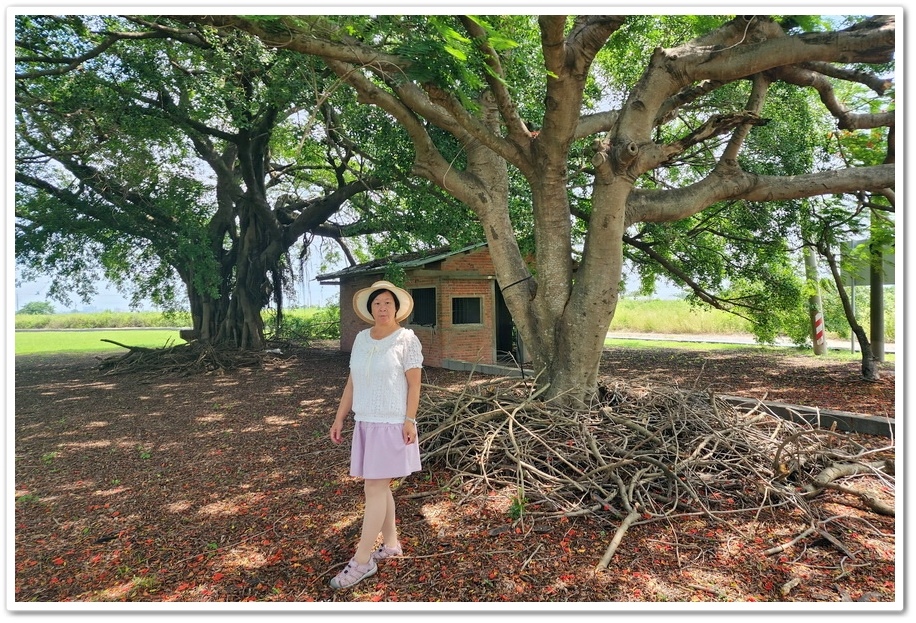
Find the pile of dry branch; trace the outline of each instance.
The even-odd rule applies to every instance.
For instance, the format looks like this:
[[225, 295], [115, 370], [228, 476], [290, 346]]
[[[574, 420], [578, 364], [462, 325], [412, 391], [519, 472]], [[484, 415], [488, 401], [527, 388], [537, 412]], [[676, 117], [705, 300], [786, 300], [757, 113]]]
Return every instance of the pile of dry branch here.
[[257, 366], [262, 365], [266, 357], [273, 357], [286, 352], [282, 347], [292, 348], [291, 344], [271, 344], [263, 351], [242, 350], [227, 346], [217, 346], [196, 341], [167, 346], [163, 348], [151, 348], [125, 345], [112, 340], [104, 339], [104, 341], [126, 348], [129, 352], [110, 356], [102, 360], [98, 367], [103, 373], [111, 375], [136, 373], [142, 377], [157, 377], [169, 375], [186, 376], [207, 372]]
[[[429, 432], [424, 435], [424, 461], [438, 463], [453, 471], [466, 491], [478, 488], [517, 491], [513, 505], [528, 518], [590, 514], [618, 525], [617, 536], [599, 566], [606, 565], [627, 527], [636, 521], [655, 521], [681, 514], [700, 514], [727, 524], [731, 515], [793, 505], [808, 514], [813, 529], [842, 549], [827, 529], [827, 521], [810, 501], [827, 488], [839, 491], [853, 503], [878, 513], [893, 515], [893, 446], [868, 449], [849, 435], [785, 420], [764, 412], [741, 412], [712, 394], [661, 386], [605, 388], [601, 403], [579, 411], [553, 406], [527, 383], [500, 379], [455, 391], [436, 387], [424, 388], [422, 408]], [[881, 484], [882, 493], [854, 488], [846, 483], [861, 475]]]

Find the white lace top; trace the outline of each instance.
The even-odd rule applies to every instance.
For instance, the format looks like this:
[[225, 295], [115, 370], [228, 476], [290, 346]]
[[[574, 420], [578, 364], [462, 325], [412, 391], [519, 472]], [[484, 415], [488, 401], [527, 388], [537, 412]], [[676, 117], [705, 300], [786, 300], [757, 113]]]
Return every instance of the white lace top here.
[[408, 387], [405, 374], [408, 369], [423, 367], [422, 344], [411, 329], [400, 328], [381, 340], [372, 339], [369, 328], [357, 333], [351, 352], [350, 369], [353, 382], [353, 411], [357, 421], [393, 423], [404, 423], [406, 413]]

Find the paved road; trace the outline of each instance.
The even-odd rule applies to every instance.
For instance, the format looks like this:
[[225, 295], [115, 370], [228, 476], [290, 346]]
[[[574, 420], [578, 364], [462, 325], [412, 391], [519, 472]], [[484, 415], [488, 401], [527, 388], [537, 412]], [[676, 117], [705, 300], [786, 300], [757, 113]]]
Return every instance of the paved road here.
[[[754, 337], [750, 335], [694, 334], [637, 333], [621, 331], [610, 331], [607, 338], [692, 342], [738, 344], [746, 344], [751, 345], [756, 344]], [[850, 340], [827, 339], [828, 348], [834, 350], [853, 350]], [[783, 346], [794, 346], [790, 339], [779, 338], [775, 344]], [[885, 343], [884, 353], [895, 353], [895, 343]], [[855, 343], [854, 352], [860, 352], [859, 345]]]

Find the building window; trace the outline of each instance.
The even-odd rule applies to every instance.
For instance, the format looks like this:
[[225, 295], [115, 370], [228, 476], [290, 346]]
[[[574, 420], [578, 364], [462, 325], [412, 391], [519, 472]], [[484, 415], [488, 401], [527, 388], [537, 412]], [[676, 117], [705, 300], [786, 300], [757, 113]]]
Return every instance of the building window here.
[[482, 324], [481, 301], [480, 297], [456, 297], [452, 299], [452, 325], [471, 324]]
[[412, 288], [410, 293], [414, 301], [414, 306], [413, 311], [409, 319], [409, 324], [425, 326], [436, 326], [436, 292], [435, 288]]

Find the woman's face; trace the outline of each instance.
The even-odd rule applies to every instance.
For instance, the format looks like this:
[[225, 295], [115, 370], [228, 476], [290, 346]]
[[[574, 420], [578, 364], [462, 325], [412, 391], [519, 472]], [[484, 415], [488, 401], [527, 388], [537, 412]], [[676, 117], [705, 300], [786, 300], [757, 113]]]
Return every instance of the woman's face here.
[[376, 296], [372, 303], [372, 315], [377, 325], [387, 325], [395, 322], [396, 311], [394, 296], [389, 292], [385, 291]]

